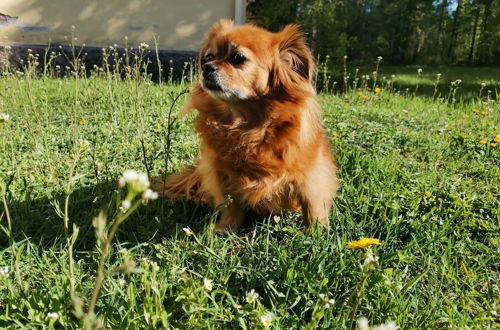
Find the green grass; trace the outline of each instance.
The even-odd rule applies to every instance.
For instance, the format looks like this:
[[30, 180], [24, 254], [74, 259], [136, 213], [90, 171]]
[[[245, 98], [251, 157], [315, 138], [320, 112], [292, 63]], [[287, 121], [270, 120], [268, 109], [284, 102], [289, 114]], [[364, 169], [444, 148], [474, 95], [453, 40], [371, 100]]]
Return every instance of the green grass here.
[[[480, 93], [484, 96], [490, 95], [490, 98], [500, 99], [500, 67], [479, 67], [424, 65], [384, 65], [383, 60], [379, 66], [378, 75], [377, 79], [380, 87], [384, 88], [384, 83], [391, 82], [395, 90], [403, 95], [407, 94], [414, 95], [416, 90], [417, 96], [441, 98], [447, 99], [449, 96], [452, 82], [460, 80], [456, 94], [456, 99], [460, 99], [465, 102], [472, 102], [478, 98]], [[344, 71], [342, 65], [334, 65], [329, 64], [329, 69], [333, 77], [328, 78], [330, 85], [337, 80], [337, 91], [342, 84]], [[376, 69], [376, 63], [371, 66], [363, 66], [359, 67], [358, 78], [363, 75], [371, 76], [367, 86], [372, 87], [373, 79], [373, 73]], [[347, 62], [347, 69], [352, 81], [356, 73], [357, 66]], [[418, 69], [422, 69], [420, 77], [417, 72]], [[437, 80], [437, 74], [442, 74], [438, 82]]]
[[[423, 97], [408, 97], [384, 90], [376, 95], [366, 90], [361, 98], [356, 90], [345, 95], [320, 95], [320, 99], [331, 144], [341, 169], [342, 187], [330, 217], [331, 229], [321, 234], [305, 232], [298, 214], [283, 214], [280, 221], [258, 218], [246, 230], [220, 237], [212, 234], [216, 211], [187, 202], [176, 202], [160, 199], [142, 206], [119, 228], [107, 266], [107, 274], [96, 310], [98, 318], [109, 328], [219, 328], [261, 328], [261, 316], [271, 312], [273, 328], [348, 328], [353, 320], [366, 316], [373, 325], [393, 320], [403, 328], [488, 328], [498, 323], [499, 271], [499, 224], [500, 148], [489, 143], [499, 134], [499, 104], [486, 98], [446, 103]], [[166, 161], [168, 114], [173, 98], [188, 86], [151, 84], [146, 77], [122, 80], [104, 73], [98, 76], [57, 79], [27, 75], [0, 78], [0, 113], [9, 113], [12, 119], [0, 126], [0, 179], [7, 184], [6, 202], [10, 212], [22, 285], [16, 280], [4, 206], [0, 206], [0, 223], [4, 229], [0, 236], [0, 266], [10, 266], [9, 276], [0, 277], [0, 327], [60, 327], [79, 328], [82, 324], [78, 308], [85, 310], [91, 294], [102, 244], [97, 243], [92, 221], [102, 209], [111, 221], [125, 193], [117, 188], [117, 180], [125, 169], [145, 170], [144, 154], [151, 177], [178, 170], [196, 159], [198, 141], [190, 125], [189, 117], [172, 122], [170, 162]], [[68, 212], [70, 233], [74, 225], [80, 229], [73, 250], [76, 302], [70, 298], [69, 260], [63, 223], [66, 192], [70, 192]], [[383, 244], [372, 248], [380, 262], [371, 272], [363, 263], [363, 251], [346, 249], [347, 242], [364, 237], [379, 238]], [[253, 288], [261, 296], [256, 304], [248, 304], [244, 298]], [[214, 280], [212, 292], [202, 287], [204, 278]], [[327, 309], [319, 294], [335, 300]], [[59, 320], [49, 322], [48, 312], [59, 312]], [[175, 115], [183, 102], [183, 96], [173, 107]], [[195, 234], [187, 236], [183, 229], [189, 226]], [[361, 290], [355, 289], [365, 275]]]

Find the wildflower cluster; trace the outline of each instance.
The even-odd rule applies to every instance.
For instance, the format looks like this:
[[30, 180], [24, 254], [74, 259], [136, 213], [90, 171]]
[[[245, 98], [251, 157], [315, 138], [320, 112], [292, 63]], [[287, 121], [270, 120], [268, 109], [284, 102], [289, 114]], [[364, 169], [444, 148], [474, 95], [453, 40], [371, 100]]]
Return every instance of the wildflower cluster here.
[[136, 195], [141, 194], [143, 201], [156, 200], [159, 194], [149, 189], [150, 183], [147, 174], [138, 172], [134, 170], [126, 170], [120, 178], [118, 182], [119, 187], [123, 187], [127, 186], [128, 190], [128, 193], [126, 197], [121, 203], [120, 209], [124, 213], [130, 209], [132, 200], [134, 199]]

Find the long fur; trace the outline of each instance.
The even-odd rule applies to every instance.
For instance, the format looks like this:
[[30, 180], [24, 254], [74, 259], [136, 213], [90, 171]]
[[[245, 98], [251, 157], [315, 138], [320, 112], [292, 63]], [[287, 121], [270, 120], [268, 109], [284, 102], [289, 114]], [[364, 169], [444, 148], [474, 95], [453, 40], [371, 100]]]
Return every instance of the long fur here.
[[203, 86], [203, 78], [195, 88], [182, 111], [199, 110], [193, 126], [201, 138], [200, 157], [197, 165], [167, 178], [162, 191], [169, 196], [186, 198], [209, 203], [215, 206], [224, 202], [229, 194], [233, 201], [222, 214], [216, 228], [219, 231], [238, 228], [243, 223], [245, 211], [251, 209], [261, 214], [278, 213], [286, 209], [302, 210], [305, 225], [318, 222], [326, 226], [332, 201], [338, 188], [337, 169], [322, 123], [322, 117], [311, 82], [315, 63], [297, 26], [289, 26], [279, 33], [272, 33], [251, 25], [237, 27], [225, 20], [215, 25], [200, 53], [200, 58], [214, 49], [222, 52], [236, 44], [250, 57], [248, 65], [236, 68], [227, 64], [223, 58], [213, 62], [217, 65], [225, 87], [247, 97], [235, 100], [215, 96]]

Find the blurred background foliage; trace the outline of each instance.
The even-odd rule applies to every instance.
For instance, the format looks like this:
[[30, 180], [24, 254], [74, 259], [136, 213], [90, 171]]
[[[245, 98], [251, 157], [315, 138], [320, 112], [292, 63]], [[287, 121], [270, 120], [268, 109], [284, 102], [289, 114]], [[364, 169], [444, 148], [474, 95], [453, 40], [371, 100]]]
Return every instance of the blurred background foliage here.
[[386, 64], [429, 64], [496, 65], [500, 64], [500, 1], [492, 0], [358, 0], [250, 0], [247, 8], [248, 20], [276, 32], [288, 23], [299, 23], [307, 33], [311, 47], [316, 55], [331, 56], [334, 62], [341, 63], [345, 55], [357, 65], [372, 63], [377, 56], [382, 56]]

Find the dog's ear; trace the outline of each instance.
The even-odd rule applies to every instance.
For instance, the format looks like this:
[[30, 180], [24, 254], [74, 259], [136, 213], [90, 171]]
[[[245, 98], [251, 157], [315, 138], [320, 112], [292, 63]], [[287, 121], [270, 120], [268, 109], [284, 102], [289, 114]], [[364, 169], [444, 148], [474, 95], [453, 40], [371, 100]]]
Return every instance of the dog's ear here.
[[277, 47], [278, 57], [275, 61], [274, 75], [273, 80], [275, 87], [291, 87], [304, 82], [311, 82], [313, 77], [314, 67], [314, 61], [303, 34], [300, 30], [299, 26], [291, 24], [285, 27], [281, 32], [277, 33], [275, 42]]

